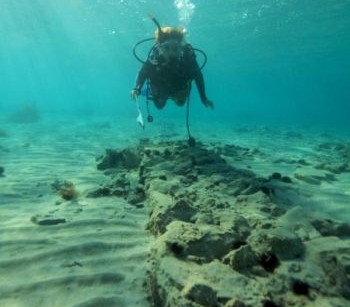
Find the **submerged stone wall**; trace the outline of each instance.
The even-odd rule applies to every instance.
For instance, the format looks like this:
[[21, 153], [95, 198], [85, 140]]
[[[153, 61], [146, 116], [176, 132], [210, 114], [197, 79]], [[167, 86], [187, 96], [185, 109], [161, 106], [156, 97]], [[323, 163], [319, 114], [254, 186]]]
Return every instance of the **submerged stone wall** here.
[[149, 206], [150, 212], [147, 228], [157, 238], [149, 256], [151, 266], [145, 285], [152, 306], [345, 306], [350, 298], [350, 243], [342, 238], [350, 236], [350, 225], [332, 220], [309, 216], [295, 203], [285, 204], [283, 192], [294, 188], [291, 179], [276, 173], [267, 178], [259, 178], [250, 170], [236, 168], [225, 161], [224, 157], [229, 156], [239, 160], [246, 159], [262, 153], [236, 146], [210, 147], [199, 144], [193, 148], [182, 142], [171, 142], [155, 143], [145, 140], [136, 148], [120, 150], [107, 150], [105, 155], [99, 158], [97, 167], [108, 175], [109, 181], [89, 193], [89, 197], [115, 196], [124, 198], [133, 206]]

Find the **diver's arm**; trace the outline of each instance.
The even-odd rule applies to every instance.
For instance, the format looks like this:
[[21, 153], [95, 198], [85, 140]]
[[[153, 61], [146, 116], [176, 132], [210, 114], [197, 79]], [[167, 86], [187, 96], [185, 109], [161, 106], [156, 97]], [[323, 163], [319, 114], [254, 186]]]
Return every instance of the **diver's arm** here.
[[205, 91], [205, 87], [203, 75], [199, 70], [196, 74], [194, 79], [200, 96], [200, 98], [202, 102], [207, 99]]
[[136, 81], [135, 89], [137, 89], [140, 93], [142, 86], [143, 88], [144, 83], [147, 78], [149, 74], [149, 64], [147, 61], [142, 67], [137, 76]]
[[196, 59], [196, 56], [194, 51], [191, 45], [187, 44], [185, 47], [185, 56], [188, 60], [189, 65], [191, 73], [190, 73], [192, 77], [190, 78], [194, 79], [202, 102], [206, 107], [213, 108], [213, 103], [207, 98], [205, 89], [205, 85], [203, 75]]
[[138, 95], [140, 95], [141, 91], [142, 88], [146, 80], [149, 75], [149, 64], [147, 61], [142, 67], [137, 76], [136, 81], [135, 87], [131, 90], [131, 99], [135, 101], [136, 101]]
[[205, 85], [203, 75], [199, 68], [197, 63], [196, 62], [198, 68], [197, 69], [197, 73], [196, 71], [194, 79], [202, 102], [206, 107], [213, 108], [213, 103], [207, 98], [205, 90]]

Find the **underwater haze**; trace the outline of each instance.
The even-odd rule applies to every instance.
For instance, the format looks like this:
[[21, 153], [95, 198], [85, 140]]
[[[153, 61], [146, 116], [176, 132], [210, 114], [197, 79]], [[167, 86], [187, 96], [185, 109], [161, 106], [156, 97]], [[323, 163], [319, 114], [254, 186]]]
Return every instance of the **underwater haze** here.
[[[350, 306], [350, 4], [348, 0], [0, 0], [0, 307], [7, 307], [107, 307], [290, 306]], [[162, 44], [163, 49], [153, 49], [157, 26], [181, 26], [186, 28], [186, 40], [193, 46], [205, 80], [207, 99], [202, 91], [203, 104], [194, 81], [189, 99], [184, 90], [176, 97], [181, 105], [185, 97], [188, 103], [180, 107], [169, 99], [164, 109], [159, 109], [144, 97], [146, 86], [137, 99], [136, 77], [146, 59], [163, 65], [167, 50], [178, 56], [172, 39]], [[191, 49], [186, 47], [179, 62], [169, 56], [169, 63], [194, 63], [185, 58]], [[163, 104], [161, 89], [150, 85], [154, 95], [159, 89], [158, 107]], [[183, 68], [178, 74], [164, 65], [170, 76], [187, 75]], [[156, 59], [150, 51], [164, 56]]]
[[[155, 26], [147, 15], [153, 14], [162, 25], [184, 25], [188, 31], [187, 40], [195, 47], [205, 51], [209, 60], [203, 71], [206, 83], [208, 96], [215, 104], [214, 113], [204, 109], [195, 89], [191, 97], [191, 110], [195, 117], [206, 121], [225, 120], [232, 122], [255, 123], [317, 125], [336, 127], [349, 127], [350, 96], [349, 91], [350, 69], [350, 2], [346, 0], [324, 0], [314, 1], [292, 0], [198, 0], [190, 1], [156, 0], [152, 1], [96, 0], [0, 0], [0, 33], [2, 41], [0, 51], [0, 111], [4, 114], [9, 113], [25, 102], [34, 102], [42, 112], [55, 114], [60, 113], [90, 116], [94, 114], [129, 117], [134, 120], [135, 111], [129, 97], [130, 90], [134, 87], [135, 78], [141, 64], [133, 57], [132, 48], [137, 41], [154, 35]], [[162, 111], [164, 116], [184, 116], [184, 112], [171, 107]], [[140, 55], [146, 55], [151, 45], [146, 43], [137, 48]]]

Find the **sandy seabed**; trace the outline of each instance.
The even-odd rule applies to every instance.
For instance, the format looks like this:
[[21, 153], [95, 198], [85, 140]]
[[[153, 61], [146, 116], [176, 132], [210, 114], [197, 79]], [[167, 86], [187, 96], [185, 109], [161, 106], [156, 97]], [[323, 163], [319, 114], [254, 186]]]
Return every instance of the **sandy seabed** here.
[[350, 137], [331, 131], [321, 132], [312, 128], [255, 126], [215, 123], [204, 129], [198, 122], [191, 126], [197, 141], [196, 147], [188, 147], [185, 128], [159, 120], [142, 131], [134, 121], [95, 119], [43, 119], [35, 123], [16, 124], [0, 119], [0, 306], [348, 306], [350, 297]]

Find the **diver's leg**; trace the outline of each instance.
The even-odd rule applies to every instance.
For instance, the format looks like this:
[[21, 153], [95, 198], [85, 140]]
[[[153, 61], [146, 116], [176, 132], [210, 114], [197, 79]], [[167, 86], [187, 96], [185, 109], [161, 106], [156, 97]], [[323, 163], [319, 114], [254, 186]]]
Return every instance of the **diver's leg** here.
[[155, 84], [151, 84], [152, 98], [157, 109], [162, 109], [164, 108], [166, 104], [167, 96], [161, 91], [159, 87], [154, 85]]
[[178, 97], [174, 100], [177, 106], [182, 106], [186, 103], [187, 99], [186, 100], [187, 96], [183, 99], [181, 98], [180, 100]]
[[154, 98], [154, 103], [157, 109], [163, 109], [165, 107], [166, 103], [166, 98]]
[[189, 87], [185, 88], [187, 89], [182, 90], [177, 93], [176, 97], [174, 97], [174, 102], [175, 100], [176, 105], [181, 106], [183, 106], [186, 102], [190, 93]]

